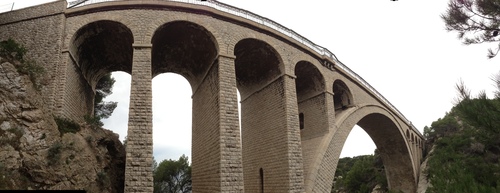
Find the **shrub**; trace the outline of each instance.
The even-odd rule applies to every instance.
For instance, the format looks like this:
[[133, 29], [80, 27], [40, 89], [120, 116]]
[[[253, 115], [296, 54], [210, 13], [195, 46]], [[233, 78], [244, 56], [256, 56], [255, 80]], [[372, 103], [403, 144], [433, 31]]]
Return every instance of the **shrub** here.
[[21, 62], [23, 62], [25, 53], [27, 52], [26, 48], [23, 46], [14, 41], [13, 39], [9, 38], [8, 40], [2, 41], [0, 43], [0, 56], [4, 57], [9, 60], [17, 60]]
[[22, 74], [28, 75], [31, 81], [34, 85], [37, 90], [39, 90], [41, 86], [39, 82], [38, 83], [39, 77], [40, 77], [45, 73], [45, 69], [42, 66], [38, 65], [33, 61], [29, 60], [30, 61], [25, 61], [20, 65], [16, 65], [16, 68], [19, 73]]
[[98, 173], [97, 174], [97, 181], [101, 187], [105, 187], [109, 186], [110, 182], [109, 183], [109, 178], [106, 172], [102, 171]]
[[56, 142], [49, 148], [47, 157], [49, 166], [50, 165], [53, 165], [57, 163], [58, 163], [59, 159], [60, 159], [61, 155], [62, 144], [58, 142]]
[[38, 81], [39, 77], [45, 73], [45, 69], [41, 66], [37, 65], [34, 61], [30, 60], [26, 60], [24, 57], [27, 51], [25, 47], [19, 44], [13, 40], [9, 38], [8, 40], [2, 41], [0, 43], [0, 56], [5, 58], [9, 61], [14, 64], [14, 60], [19, 61], [20, 64], [14, 65], [19, 73], [22, 74], [28, 75], [31, 81], [34, 85], [35, 89], [39, 90], [41, 86]]
[[77, 123], [69, 119], [60, 117], [56, 117], [54, 118], [55, 120], [57, 125], [61, 136], [68, 132], [73, 133], [80, 131], [80, 125]]
[[96, 129], [102, 127], [104, 125], [99, 117], [87, 115], [85, 115], [84, 118], [85, 122], [93, 129]]

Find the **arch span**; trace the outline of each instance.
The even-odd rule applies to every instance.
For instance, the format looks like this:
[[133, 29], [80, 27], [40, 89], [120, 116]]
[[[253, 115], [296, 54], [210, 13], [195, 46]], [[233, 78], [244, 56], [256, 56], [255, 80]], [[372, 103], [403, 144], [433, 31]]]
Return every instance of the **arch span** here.
[[331, 189], [333, 182], [333, 178], [342, 148], [352, 128], [357, 124], [367, 132], [374, 142], [381, 155], [386, 171], [389, 188], [392, 190], [400, 190], [404, 192], [416, 192], [416, 170], [414, 167], [411, 151], [409, 145], [405, 139], [403, 129], [396, 120], [395, 117], [384, 108], [377, 105], [365, 104], [347, 110], [344, 114], [336, 119], [337, 131], [327, 137], [321, 147], [323, 152], [318, 155], [319, 162], [315, 172], [313, 172], [313, 184], [310, 184], [314, 192], [325, 192]]
[[[235, 58], [234, 62], [235, 68], [236, 82], [242, 98], [241, 105], [242, 148], [243, 156], [244, 184], [245, 192], [260, 192], [259, 187], [264, 187], [264, 192], [289, 192], [292, 187], [298, 192], [303, 191], [302, 161], [300, 145], [300, 138], [296, 98], [288, 97], [295, 94], [295, 87], [293, 78], [283, 73], [283, 63], [281, 57], [271, 45], [258, 39], [248, 38], [240, 41], [235, 45], [234, 52]], [[261, 180], [260, 170], [265, 177]]]
[[80, 120], [85, 115], [93, 114], [94, 99], [96, 86], [99, 80], [104, 76], [115, 71], [123, 71], [130, 74], [132, 67], [132, 44], [134, 40], [131, 30], [126, 26], [119, 22], [107, 20], [99, 20], [87, 24], [78, 29], [71, 38], [69, 49], [69, 53], [70, 57], [66, 66], [66, 73], [78, 78], [67, 79], [64, 85], [65, 92], [63, 92], [66, 103], [61, 110], [63, 114], [76, 120]]
[[209, 69], [216, 61], [218, 50], [217, 43], [212, 33], [203, 27], [195, 23], [180, 20], [166, 23], [159, 27], [155, 32], [151, 40], [152, 46], [152, 69], [153, 77], [164, 72], [173, 72], [184, 76], [189, 82], [194, 91], [203, 80], [204, 77]]
[[353, 105], [353, 96], [349, 88], [343, 81], [338, 79], [334, 81], [333, 87], [334, 97], [334, 106], [336, 111], [339, 111], [344, 110]]
[[[192, 182], [193, 192], [205, 192], [238, 191], [242, 189], [242, 180], [228, 185], [227, 182], [238, 176], [242, 175], [241, 157], [240, 153], [241, 149], [237, 118], [237, 105], [230, 104], [236, 101], [236, 89], [226, 90], [235, 86], [223, 86], [223, 79], [230, 80], [230, 78], [225, 78], [228, 74], [221, 73], [221, 69], [227, 66], [221, 63], [216, 40], [212, 33], [200, 25], [187, 21], [173, 21], [164, 24], [157, 29], [151, 39], [152, 47], [152, 76], [167, 72], [171, 72], [179, 74], [186, 78], [190, 84], [192, 89], [192, 176]], [[227, 154], [221, 152], [234, 152], [234, 156]], [[229, 117], [235, 115], [236, 119]], [[223, 97], [221, 93], [227, 93]], [[231, 107], [224, 106], [229, 104]]]

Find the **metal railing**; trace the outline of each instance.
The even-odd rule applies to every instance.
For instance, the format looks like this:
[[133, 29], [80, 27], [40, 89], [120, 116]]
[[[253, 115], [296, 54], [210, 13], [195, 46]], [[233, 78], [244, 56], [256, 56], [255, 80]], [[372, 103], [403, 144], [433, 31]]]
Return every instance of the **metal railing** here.
[[[168, 1], [172, 1], [207, 6], [223, 12], [238, 16], [258, 23], [275, 30], [299, 42], [319, 54], [328, 58], [334, 62], [338, 67], [352, 76], [385, 103], [389, 106], [389, 108], [404, 120], [409, 127], [419, 133], [420, 133], [412, 123], [393, 105], [381, 94], [364, 79], [341, 62], [338, 59], [332, 52], [325, 48], [316, 44], [292, 30], [272, 20], [258, 15], [246, 10], [213, 0], [202, 1], [198, 0], [166, 0]], [[74, 1], [68, 2], [68, 8], [77, 7], [98, 3], [112, 1], [121, 1], [119, 0], [78, 0]]]
[[10, 3], [6, 4], [0, 4], [0, 13], [12, 11], [14, 8], [14, 3]]

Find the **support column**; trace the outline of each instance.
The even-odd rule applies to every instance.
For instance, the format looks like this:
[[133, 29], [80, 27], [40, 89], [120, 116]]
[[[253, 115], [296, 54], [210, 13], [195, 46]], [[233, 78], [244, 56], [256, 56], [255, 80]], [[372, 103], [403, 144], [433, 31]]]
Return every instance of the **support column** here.
[[290, 193], [295, 192], [304, 192], [304, 176], [298, 112], [294, 77], [287, 75], [283, 75], [270, 82], [263, 88], [251, 94], [246, 98], [242, 100], [242, 125], [244, 173], [245, 187], [245, 192], [258, 192], [273, 193], [286, 192]]
[[220, 89], [219, 93], [220, 109], [220, 115], [221, 145], [221, 177], [222, 185], [221, 192], [226, 192], [230, 193], [237, 192], [243, 192], [243, 176], [242, 155], [240, 131], [239, 127], [238, 106], [235, 69], [234, 56], [219, 55], [219, 79]]
[[151, 54], [151, 45], [134, 44], [131, 87], [129, 114], [128, 131], [126, 150], [125, 183], [125, 193], [138, 192], [150, 193], [153, 192], [153, 173], [152, 169], [153, 157], [152, 119], [152, 91]]
[[193, 192], [201, 193], [224, 192], [243, 192], [243, 173], [242, 158], [238, 117], [235, 71], [234, 68], [234, 57], [228, 56], [219, 56], [218, 60], [214, 62], [194, 92], [193, 97], [193, 117], [192, 152], [192, 178]]
[[[327, 148], [328, 134], [336, 132], [335, 121], [335, 114], [333, 98], [333, 93], [325, 91], [317, 95], [306, 100], [299, 101], [299, 112], [304, 114], [305, 120], [304, 127], [301, 131], [302, 151], [304, 163], [305, 183], [305, 192], [312, 192], [313, 188], [317, 186], [316, 181], [317, 174], [324, 154], [321, 150]], [[324, 191], [331, 190], [331, 183], [318, 182], [321, 186], [325, 186]]]

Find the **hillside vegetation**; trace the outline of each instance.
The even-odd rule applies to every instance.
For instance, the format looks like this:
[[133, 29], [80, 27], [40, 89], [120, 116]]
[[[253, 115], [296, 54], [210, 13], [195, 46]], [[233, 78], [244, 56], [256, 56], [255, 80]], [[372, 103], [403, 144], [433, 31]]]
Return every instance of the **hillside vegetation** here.
[[[430, 127], [424, 127], [424, 135], [426, 139], [424, 154], [427, 163], [427, 167], [421, 169], [430, 186], [421, 192], [434, 193], [493, 193], [500, 192], [500, 72], [493, 80], [497, 88], [493, 99], [488, 98], [485, 92], [473, 97], [463, 83], [457, 85], [459, 95], [455, 105], [445, 116], [433, 122]], [[335, 175], [335, 181], [331, 192], [358, 192], [362, 193], [373, 192], [391, 192], [387, 188], [387, 182], [382, 161], [376, 151], [374, 155], [367, 155], [350, 158], [340, 158]]]
[[483, 91], [476, 97], [472, 97], [463, 84], [457, 86], [460, 95], [456, 105], [442, 118], [432, 123], [431, 127], [424, 128], [424, 136], [427, 138], [426, 149], [431, 152], [428, 157], [428, 167], [425, 171], [429, 180], [432, 185], [426, 192], [446, 193], [495, 192], [500, 192], [500, 79], [500, 74], [494, 79], [498, 89], [493, 99], [489, 99]]
[[376, 150], [374, 155], [365, 155], [353, 157], [347, 157], [339, 159], [337, 169], [335, 175], [335, 180], [334, 185], [332, 188], [332, 192], [358, 192], [362, 193], [371, 192], [375, 189], [380, 192], [387, 192], [387, 182], [384, 167], [380, 156]]
[[44, 67], [25, 57], [27, 50], [20, 44], [11, 39], [0, 41], [0, 191], [5, 190], [84, 190], [90, 193], [112, 193], [123, 192], [124, 188], [125, 156], [125, 150], [117, 135], [111, 131], [93, 125], [87, 122], [78, 122], [52, 114], [50, 108], [46, 107], [41, 93], [49, 82]]

